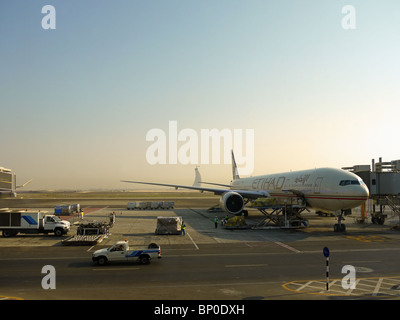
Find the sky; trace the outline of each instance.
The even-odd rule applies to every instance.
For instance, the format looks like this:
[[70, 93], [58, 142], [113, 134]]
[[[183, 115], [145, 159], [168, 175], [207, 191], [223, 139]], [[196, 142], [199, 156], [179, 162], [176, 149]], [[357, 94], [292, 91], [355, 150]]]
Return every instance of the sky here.
[[[203, 180], [228, 184], [232, 177], [231, 165], [224, 162], [222, 146], [219, 159], [212, 164], [211, 157], [217, 152], [201, 148], [202, 132], [213, 129], [232, 135], [234, 150], [241, 146], [243, 158], [251, 166], [243, 167], [246, 176], [322, 167], [340, 167], [371, 163], [372, 158], [388, 161], [400, 159], [399, 141], [400, 133], [400, 4], [398, 0], [337, 0], [331, 1], [309, 0], [175, 0], [61, 1], [1, 0], [0, 8], [0, 166], [12, 169], [17, 174], [17, 185], [33, 179], [26, 189], [126, 189], [134, 187], [119, 180], [137, 180], [192, 185], [196, 164], [187, 160], [197, 158]], [[47, 5], [53, 6], [55, 14], [41, 10]], [[246, 130], [253, 132], [253, 138], [246, 142]], [[46, 29], [54, 20], [56, 29]], [[349, 4], [353, 11], [341, 11]], [[169, 129], [175, 123], [175, 132]]]

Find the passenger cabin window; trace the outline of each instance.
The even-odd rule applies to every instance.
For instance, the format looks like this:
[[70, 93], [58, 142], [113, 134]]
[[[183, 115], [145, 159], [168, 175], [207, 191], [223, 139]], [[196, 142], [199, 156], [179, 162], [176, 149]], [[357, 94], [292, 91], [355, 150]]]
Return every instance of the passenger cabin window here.
[[341, 180], [339, 184], [341, 185], [339, 186], [354, 185], [360, 185], [360, 182], [357, 180]]

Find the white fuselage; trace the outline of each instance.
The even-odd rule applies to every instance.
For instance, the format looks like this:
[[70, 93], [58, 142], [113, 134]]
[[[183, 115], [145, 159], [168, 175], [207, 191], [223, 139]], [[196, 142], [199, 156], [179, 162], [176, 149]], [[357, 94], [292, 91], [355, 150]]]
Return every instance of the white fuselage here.
[[237, 179], [232, 182], [231, 186], [232, 190], [250, 190], [267, 191], [271, 197], [278, 198], [295, 198], [302, 194], [308, 206], [314, 209], [324, 211], [333, 211], [350, 209], [361, 205], [368, 199], [369, 193], [368, 189], [362, 179], [353, 173], [339, 169], [328, 168], [306, 170], [289, 172]]

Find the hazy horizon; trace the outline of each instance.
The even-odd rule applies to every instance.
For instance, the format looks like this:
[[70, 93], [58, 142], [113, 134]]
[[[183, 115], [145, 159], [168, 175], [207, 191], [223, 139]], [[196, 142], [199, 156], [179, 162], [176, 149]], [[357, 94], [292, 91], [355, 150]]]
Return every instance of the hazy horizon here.
[[[131, 189], [136, 188], [119, 180], [135, 180], [192, 185], [196, 164], [181, 164], [189, 154], [200, 161], [205, 152], [200, 149], [202, 130], [226, 130], [233, 135], [236, 130], [250, 130], [254, 132], [253, 176], [264, 174], [321, 167], [340, 167], [371, 163], [372, 158], [387, 161], [400, 159], [396, 142], [400, 134], [398, 123], [400, 116], [400, 3], [395, 0], [373, 1], [265, 0], [243, 1], [146, 1], [122, 0], [117, 2], [80, 0], [62, 1], [17, 1], [5, 0], [0, 2], [0, 35], [2, 42], [0, 53], [0, 94], [1, 118], [0, 167], [11, 168], [17, 174], [17, 185], [33, 179], [25, 190], [62, 189]], [[222, 146], [220, 164], [199, 163], [203, 181], [227, 183], [232, 179], [231, 165], [222, 163]], [[150, 164], [146, 154], [156, 141], [145, 140], [150, 131], [166, 133], [166, 164]], [[41, 10], [46, 4], [55, 7], [56, 29], [43, 29], [42, 21], [48, 15]], [[355, 9], [355, 29], [343, 28], [348, 14], [341, 11], [347, 4]], [[188, 148], [188, 133], [198, 139], [198, 155]], [[169, 129], [169, 121], [177, 122], [177, 142]], [[175, 143], [176, 155], [169, 155]], [[247, 145], [243, 136], [243, 154]]]

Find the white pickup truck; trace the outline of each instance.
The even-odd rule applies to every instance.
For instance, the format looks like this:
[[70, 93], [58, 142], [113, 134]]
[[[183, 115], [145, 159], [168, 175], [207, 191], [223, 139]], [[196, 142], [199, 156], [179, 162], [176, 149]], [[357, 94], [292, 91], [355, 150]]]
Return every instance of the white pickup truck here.
[[120, 241], [108, 248], [97, 250], [92, 254], [92, 260], [100, 265], [104, 265], [109, 262], [113, 262], [138, 261], [142, 264], [149, 264], [151, 260], [155, 258], [160, 259], [161, 257], [161, 248], [156, 244], [152, 243], [146, 248], [140, 248], [130, 249], [129, 246], [128, 241]]

